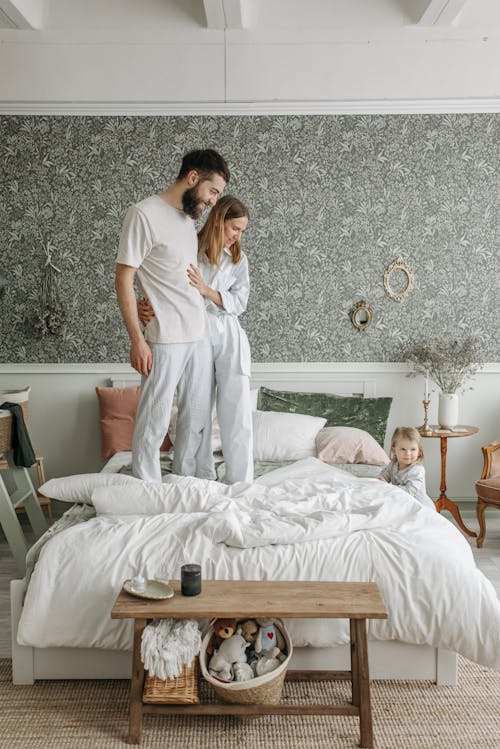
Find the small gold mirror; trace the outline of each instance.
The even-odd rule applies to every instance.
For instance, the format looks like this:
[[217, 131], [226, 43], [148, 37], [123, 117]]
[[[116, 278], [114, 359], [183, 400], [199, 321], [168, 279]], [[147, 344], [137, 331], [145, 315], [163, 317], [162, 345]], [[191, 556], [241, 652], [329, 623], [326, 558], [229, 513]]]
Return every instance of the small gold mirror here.
[[[402, 257], [398, 256], [386, 269], [384, 273], [384, 288], [387, 295], [395, 301], [401, 301], [409, 295], [413, 289], [414, 283], [414, 274], [412, 269]], [[402, 286], [398, 291], [391, 286], [391, 276], [393, 276], [392, 283], [399, 281], [402, 273], [404, 277]]]
[[368, 306], [364, 300], [360, 300], [351, 310], [350, 314], [351, 322], [358, 331], [365, 331], [370, 326], [373, 321], [373, 316], [374, 314], [372, 308]]

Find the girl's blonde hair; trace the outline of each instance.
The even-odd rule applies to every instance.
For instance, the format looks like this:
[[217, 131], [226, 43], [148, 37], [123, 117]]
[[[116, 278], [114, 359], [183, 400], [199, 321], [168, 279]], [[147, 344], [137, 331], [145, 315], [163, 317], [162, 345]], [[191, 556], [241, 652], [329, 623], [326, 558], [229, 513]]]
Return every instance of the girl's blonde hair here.
[[417, 442], [419, 449], [418, 457], [416, 462], [422, 463], [424, 457], [424, 453], [422, 443], [421, 436], [418, 430], [413, 427], [397, 427], [394, 432], [391, 439], [391, 457], [394, 457], [393, 453], [397, 442], [400, 440], [405, 440]]
[[[222, 253], [224, 249], [224, 223], [229, 220], [244, 217], [249, 218], [249, 212], [245, 205], [238, 199], [230, 194], [219, 199], [210, 212], [204, 225], [198, 234], [198, 251], [210, 264], [219, 266]], [[233, 265], [241, 261], [241, 249], [239, 241], [235, 241], [228, 249], [231, 253]]]

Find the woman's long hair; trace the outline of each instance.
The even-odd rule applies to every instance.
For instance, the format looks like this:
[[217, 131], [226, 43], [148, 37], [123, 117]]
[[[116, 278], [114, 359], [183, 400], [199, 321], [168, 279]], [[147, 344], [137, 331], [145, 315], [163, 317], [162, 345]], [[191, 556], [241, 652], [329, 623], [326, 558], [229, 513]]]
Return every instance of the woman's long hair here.
[[[249, 218], [249, 212], [245, 205], [238, 199], [230, 194], [220, 198], [210, 212], [204, 225], [198, 234], [198, 251], [200, 256], [205, 256], [210, 264], [219, 266], [221, 257], [224, 247], [224, 223], [229, 220], [244, 217]], [[239, 241], [235, 241], [228, 249], [231, 254], [233, 264], [237, 264], [241, 258], [241, 249]]]

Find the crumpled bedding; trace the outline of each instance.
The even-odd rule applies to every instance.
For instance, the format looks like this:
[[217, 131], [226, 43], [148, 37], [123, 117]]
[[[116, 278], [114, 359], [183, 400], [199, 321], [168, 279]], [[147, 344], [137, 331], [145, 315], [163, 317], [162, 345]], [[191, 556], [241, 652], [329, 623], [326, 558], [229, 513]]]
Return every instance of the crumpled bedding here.
[[[124, 579], [140, 574], [149, 577], [178, 578], [182, 563], [200, 562], [205, 579], [254, 579], [373, 580], [378, 583], [389, 610], [389, 619], [368, 621], [368, 637], [430, 645], [456, 651], [475, 661], [494, 668], [500, 667], [500, 605], [493, 586], [476, 567], [469, 544], [446, 518], [424, 507], [403, 490], [373, 479], [357, 479], [312, 457], [265, 475], [256, 484], [227, 486], [191, 478], [171, 477], [165, 485], [142, 484], [141, 491], [128, 492], [126, 487], [96, 488], [93, 495], [97, 517], [59, 533], [42, 549], [28, 589], [18, 631], [19, 643], [38, 647], [67, 646], [131, 649], [132, 622], [110, 619], [110, 611]], [[310, 645], [325, 647], [350, 641], [347, 620], [288, 620], [287, 627], [295, 646]]]

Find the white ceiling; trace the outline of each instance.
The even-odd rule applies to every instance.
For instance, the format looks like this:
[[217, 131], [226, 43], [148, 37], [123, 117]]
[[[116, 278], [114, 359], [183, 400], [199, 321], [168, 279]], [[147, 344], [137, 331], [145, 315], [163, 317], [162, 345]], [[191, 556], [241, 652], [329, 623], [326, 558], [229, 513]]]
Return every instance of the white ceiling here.
[[347, 33], [351, 37], [356, 31], [363, 34], [402, 30], [438, 28], [443, 34], [466, 30], [486, 33], [500, 29], [500, 0], [0, 0], [0, 28], [49, 32], [67, 30], [76, 31], [155, 31], [223, 29], [269, 32], [328, 30]]

